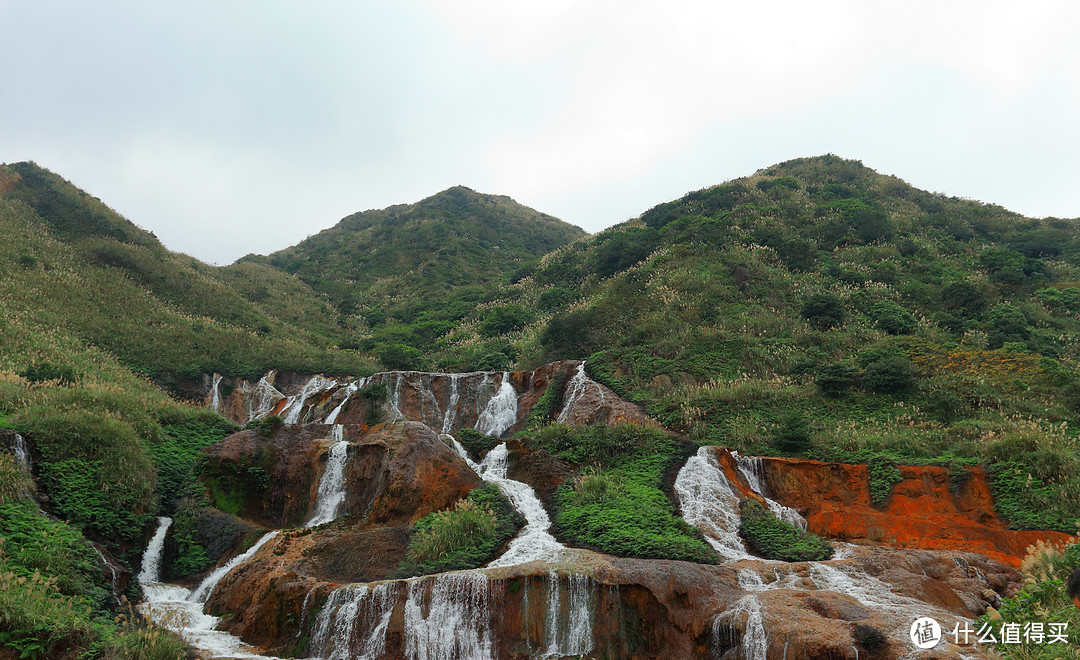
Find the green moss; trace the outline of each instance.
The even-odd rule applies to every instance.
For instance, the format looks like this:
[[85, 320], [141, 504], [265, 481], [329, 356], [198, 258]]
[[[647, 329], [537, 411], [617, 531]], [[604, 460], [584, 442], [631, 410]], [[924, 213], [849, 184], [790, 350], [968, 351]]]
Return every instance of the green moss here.
[[789, 523], [781, 520], [754, 499], [743, 500], [740, 506], [741, 520], [739, 530], [740, 535], [756, 553], [768, 559], [787, 561], [820, 561], [830, 558], [834, 551], [829, 542], [813, 534], [800, 529]]

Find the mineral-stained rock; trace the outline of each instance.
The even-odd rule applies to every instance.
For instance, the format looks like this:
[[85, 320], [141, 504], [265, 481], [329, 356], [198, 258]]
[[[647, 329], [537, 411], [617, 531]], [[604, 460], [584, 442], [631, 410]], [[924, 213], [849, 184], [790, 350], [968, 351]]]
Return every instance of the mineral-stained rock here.
[[[929, 466], [899, 466], [901, 479], [881, 506], [872, 503], [869, 488], [869, 471], [866, 465], [834, 463], [792, 458], [763, 458], [766, 485], [775, 500], [802, 513], [807, 520], [809, 530], [827, 538], [846, 541], [883, 543], [894, 547], [951, 550], [980, 553], [1017, 568], [1028, 547], [1038, 541], [1063, 544], [1073, 539], [1070, 535], [1053, 531], [1010, 531], [996, 513], [985, 472], [979, 468], [968, 467], [969, 477], [956, 489], [950, 488], [948, 469]], [[733, 470], [724, 470], [746, 497], [747, 484]], [[717, 450], [721, 465], [725, 463], [726, 450]]]

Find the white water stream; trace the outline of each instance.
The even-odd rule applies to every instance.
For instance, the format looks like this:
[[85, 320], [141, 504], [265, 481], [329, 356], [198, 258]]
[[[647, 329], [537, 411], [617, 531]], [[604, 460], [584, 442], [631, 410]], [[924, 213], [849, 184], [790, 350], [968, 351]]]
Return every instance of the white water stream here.
[[[267, 658], [255, 653], [253, 649], [231, 634], [215, 629], [221, 619], [204, 613], [202, 602], [192, 598], [192, 593], [188, 589], [175, 585], [160, 583], [160, 566], [165, 537], [172, 520], [166, 517], [161, 517], [156, 531], [146, 549], [138, 579], [144, 593], [144, 600], [140, 605], [140, 610], [156, 623], [180, 634], [188, 644], [198, 649], [209, 658]], [[230, 562], [231, 567], [241, 562]], [[269, 539], [265, 535], [260, 543]], [[217, 579], [224, 576], [224, 571]]]
[[486, 435], [500, 437], [503, 433], [517, 422], [518, 401], [517, 394], [512, 385], [509, 372], [504, 372], [499, 389], [489, 401], [479, 416], [475, 428]]
[[325, 378], [317, 375], [308, 380], [304, 385], [300, 392], [294, 397], [290, 397], [288, 403], [282, 412], [284, 413], [283, 421], [288, 424], [295, 424], [299, 422], [301, 414], [304, 412], [304, 405], [309, 397], [317, 393], [319, 393], [336, 385], [337, 381]]
[[587, 391], [590, 386], [595, 387], [600, 396], [600, 403], [598, 408], [604, 404], [604, 392], [600, 385], [588, 377], [585, 371], [585, 361], [578, 365], [574, 375], [567, 384], [562, 408], [556, 421], [564, 424], [574, 411], [579, 401]]
[[738, 533], [740, 521], [739, 508], [739, 499], [724, 475], [711, 448], [702, 446], [695, 455], [689, 458], [678, 474], [673, 487], [678, 497], [683, 518], [691, 525], [699, 529], [704, 535], [706, 540], [723, 559], [730, 560], [753, 558], [744, 546]]
[[508, 453], [507, 446], [503, 443], [489, 451], [480, 464], [475, 463], [461, 444], [450, 436], [444, 436], [451, 440], [455, 450], [483, 480], [495, 484], [513, 505], [526, 519], [527, 523], [512, 541], [505, 553], [488, 564], [489, 568], [517, 565], [533, 561], [558, 561], [566, 548], [550, 534], [550, 518], [532, 487], [527, 484], [507, 478]]
[[222, 380], [222, 375], [215, 373], [212, 375], [213, 380], [210, 407], [213, 411], [218, 412], [221, 404], [220, 397], [220, 384]]
[[329, 449], [327, 462], [318, 487], [316, 507], [312, 517], [305, 523], [305, 527], [313, 527], [333, 521], [345, 499], [345, 482], [344, 471], [348, 456], [349, 443], [344, 438], [344, 427], [340, 425], [333, 425], [330, 438], [336, 442]]

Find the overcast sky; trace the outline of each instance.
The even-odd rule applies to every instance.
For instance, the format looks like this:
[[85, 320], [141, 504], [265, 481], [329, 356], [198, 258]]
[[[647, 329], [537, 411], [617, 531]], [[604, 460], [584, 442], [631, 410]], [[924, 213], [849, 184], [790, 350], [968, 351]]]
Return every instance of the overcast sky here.
[[32, 159], [89, 191], [176, 250], [222, 265], [250, 252], [267, 253], [295, 243], [353, 212], [418, 200], [456, 184], [506, 196], [594, 232], [683, 194], [795, 157], [836, 153], [930, 190], [992, 202], [1031, 216], [1080, 217], [1080, 2], [894, 2], [550, 0], [236, 1], [0, 1], [0, 163]]

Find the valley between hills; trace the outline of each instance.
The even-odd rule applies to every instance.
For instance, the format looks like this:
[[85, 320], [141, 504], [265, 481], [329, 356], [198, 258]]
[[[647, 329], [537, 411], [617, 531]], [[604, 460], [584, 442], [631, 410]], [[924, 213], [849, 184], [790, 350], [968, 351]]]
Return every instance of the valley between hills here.
[[[0, 165], [0, 658], [146, 659], [280, 657], [469, 660], [516, 658], [1080, 658], [1080, 613], [1064, 596], [1062, 579], [1080, 565], [1080, 348], [1080, 219], [1027, 218], [993, 205], [922, 191], [856, 162], [830, 155], [793, 160], [663, 203], [596, 235], [503, 197], [455, 187], [415, 203], [357, 213], [291, 247], [217, 268], [174, 251], [91, 195], [32, 162]], [[920, 649], [910, 633], [918, 617], [931, 617], [943, 626], [940, 644]]]

